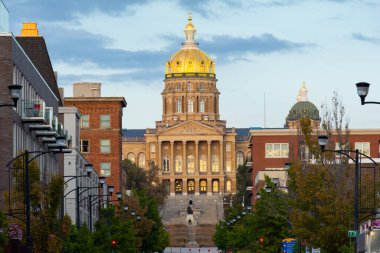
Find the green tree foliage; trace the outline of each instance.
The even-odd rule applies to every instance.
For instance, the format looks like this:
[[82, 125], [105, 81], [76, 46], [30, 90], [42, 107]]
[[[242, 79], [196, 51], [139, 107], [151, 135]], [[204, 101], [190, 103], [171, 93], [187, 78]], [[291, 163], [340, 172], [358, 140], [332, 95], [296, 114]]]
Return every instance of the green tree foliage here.
[[76, 226], [72, 225], [70, 228], [69, 234], [66, 241], [65, 240], [64, 248], [64, 252], [67, 253], [75, 253], [79, 252], [84, 253], [94, 253], [98, 252], [95, 247], [92, 235], [87, 226], [83, 226], [78, 230]]
[[[301, 159], [293, 162], [288, 174], [289, 179], [288, 184], [289, 188], [290, 218], [292, 226], [292, 232], [299, 238], [304, 239], [309, 246], [318, 247], [322, 248], [323, 252], [346, 252], [347, 245], [349, 245], [349, 238], [347, 238], [347, 231], [352, 229], [353, 221], [353, 190], [354, 170], [353, 166], [349, 164], [345, 156], [340, 156], [332, 152], [326, 152], [321, 154], [317, 140], [317, 135], [316, 130], [312, 129], [310, 119], [305, 118], [301, 120], [301, 143], [304, 143], [308, 150], [309, 156], [305, 156]], [[330, 138], [334, 136], [335, 140], [330, 142], [326, 149], [335, 150], [335, 141], [342, 148], [349, 149], [349, 138], [348, 121], [345, 121], [345, 109], [335, 92], [331, 102], [332, 110], [326, 105], [323, 106], [324, 109], [322, 126], [324, 130]]]
[[2, 212], [0, 210], [0, 253], [3, 253], [4, 251], [3, 249], [5, 245], [6, 245], [8, 241], [7, 232], [7, 228], [8, 224], [6, 218]]

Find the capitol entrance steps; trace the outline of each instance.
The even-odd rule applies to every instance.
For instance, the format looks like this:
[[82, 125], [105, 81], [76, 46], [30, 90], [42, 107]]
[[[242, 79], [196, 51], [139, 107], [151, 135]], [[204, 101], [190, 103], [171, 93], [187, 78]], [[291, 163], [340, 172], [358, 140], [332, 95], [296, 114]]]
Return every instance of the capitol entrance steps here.
[[[219, 220], [223, 218], [224, 214], [223, 207], [223, 195], [218, 195], [208, 196], [204, 195], [196, 196], [189, 195], [185, 196], [179, 195], [181, 196], [168, 196], [162, 209], [161, 212], [162, 221], [169, 232], [171, 236], [170, 247], [186, 247], [191, 248], [206, 247], [210, 247], [214, 246], [212, 238], [215, 230], [215, 226]], [[191, 214], [189, 214], [189, 206], [191, 207]], [[190, 199], [192, 204], [193, 205], [189, 205]]]

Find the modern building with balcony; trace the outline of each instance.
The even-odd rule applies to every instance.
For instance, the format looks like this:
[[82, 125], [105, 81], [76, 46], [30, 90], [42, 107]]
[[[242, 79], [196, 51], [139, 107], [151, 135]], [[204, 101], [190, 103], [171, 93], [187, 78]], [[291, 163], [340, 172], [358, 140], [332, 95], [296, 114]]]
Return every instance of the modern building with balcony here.
[[[31, 151], [52, 151], [57, 149], [56, 138], [60, 136], [65, 136], [66, 142], [70, 143], [70, 138], [66, 133], [62, 123], [58, 119], [58, 108], [62, 104], [57, 85], [57, 81], [50, 60], [44, 38], [39, 34], [36, 23], [24, 23], [21, 34], [15, 37], [10, 33], [0, 31], [0, 104], [13, 104], [8, 91], [11, 87], [17, 85], [21, 85], [21, 97], [17, 102], [17, 107], [8, 106], [0, 108], [0, 120], [1, 124], [0, 133], [0, 189], [2, 196], [4, 192], [9, 190], [9, 172], [11, 168], [7, 167], [7, 163], [15, 157], [26, 150]], [[35, 160], [39, 167], [41, 174], [41, 180], [47, 182], [52, 175], [62, 173], [60, 163], [62, 154], [54, 154], [53, 152], [39, 157]], [[4, 207], [4, 198], [0, 198], [2, 207]]]
[[[72, 153], [64, 153], [64, 176], [66, 184], [64, 195], [64, 213], [69, 215], [74, 225], [79, 221], [81, 225], [85, 223], [89, 226], [95, 223], [99, 217], [99, 207], [101, 203], [107, 200], [107, 196], [101, 196], [106, 192], [107, 184], [101, 184], [101, 180], [99, 180], [99, 173], [89, 161], [84, 156], [80, 151], [80, 123], [81, 115], [76, 107], [59, 107], [59, 113], [65, 123], [68, 133], [72, 138]], [[75, 189], [79, 186], [78, 193], [78, 197]], [[79, 206], [79, 212], [76, 211]], [[78, 213], [80, 217], [77, 217]]]

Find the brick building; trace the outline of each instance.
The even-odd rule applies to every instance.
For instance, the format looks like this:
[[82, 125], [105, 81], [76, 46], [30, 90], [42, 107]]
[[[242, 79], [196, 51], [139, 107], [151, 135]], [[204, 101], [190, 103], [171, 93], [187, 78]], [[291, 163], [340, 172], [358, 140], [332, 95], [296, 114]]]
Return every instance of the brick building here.
[[[249, 132], [249, 140], [251, 144], [252, 154], [252, 175], [252, 196], [251, 200], [254, 202], [256, 194], [260, 188], [264, 186], [264, 181], [265, 175], [269, 176], [279, 189], [287, 190], [287, 173], [285, 169], [285, 163], [297, 160], [304, 160], [310, 157], [308, 150], [303, 141], [299, 128], [301, 118], [306, 117], [310, 118], [316, 136], [321, 130], [319, 127], [320, 121], [319, 112], [315, 105], [308, 101], [306, 96], [307, 92], [305, 85], [303, 84], [298, 95], [296, 104], [292, 108], [286, 118], [286, 128], [251, 128]], [[351, 149], [358, 149], [360, 152], [370, 156], [376, 161], [380, 161], [380, 144], [380, 129], [350, 129], [349, 138], [349, 142]], [[341, 149], [337, 140], [337, 136], [334, 132], [329, 144], [337, 150]], [[362, 162], [366, 162], [365, 158]]]
[[105, 176], [108, 185], [113, 185], [116, 191], [125, 192], [125, 175], [122, 170], [122, 121], [123, 109], [127, 104], [123, 97], [101, 97], [101, 84], [99, 83], [83, 82], [85, 83], [73, 83], [74, 97], [64, 97], [65, 106], [78, 108], [81, 114], [80, 129], [80, 146], [81, 152], [84, 156], [94, 167], [100, 176]]

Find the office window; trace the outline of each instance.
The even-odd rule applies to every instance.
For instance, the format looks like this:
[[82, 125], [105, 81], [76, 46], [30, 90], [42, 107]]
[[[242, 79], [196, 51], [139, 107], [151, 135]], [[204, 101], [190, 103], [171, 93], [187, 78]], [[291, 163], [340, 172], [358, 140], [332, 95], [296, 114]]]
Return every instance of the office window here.
[[177, 100], [177, 112], [181, 113], [180, 112], [182, 111], [182, 100], [183, 99], [179, 98]]
[[289, 153], [289, 147], [288, 143], [268, 143], [264, 146], [266, 147], [265, 152], [265, 157], [268, 158], [287, 158]]
[[100, 127], [103, 128], [109, 128], [110, 126], [110, 115], [108, 114], [104, 114], [100, 115]]
[[200, 158], [199, 171], [203, 173], [207, 172], [207, 156], [203, 155], [201, 155]]
[[188, 101], [188, 111], [189, 113], [193, 113], [194, 112], [193, 109], [193, 101], [194, 100], [190, 99]]
[[168, 172], [170, 171], [169, 162], [169, 156], [164, 156], [162, 160], [162, 168], [163, 172]]
[[140, 168], [145, 168], [145, 162], [146, 158], [145, 157], [145, 153], [140, 153], [138, 156], [138, 163]]
[[205, 99], [203, 98], [201, 98], [200, 103], [200, 112], [203, 113], [205, 112]]
[[215, 193], [219, 192], [219, 181], [218, 180], [214, 180], [212, 183], [212, 191]]
[[227, 180], [226, 183], [226, 190], [227, 192], [231, 192], [231, 180]]
[[231, 160], [227, 160], [226, 163], [226, 172], [231, 172]]
[[83, 114], [80, 121], [80, 127], [83, 128], [89, 128], [89, 115], [87, 115]]
[[110, 141], [109, 139], [102, 139], [104, 140], [100, 140], [100, 152], [103, 153], [109, 153], [111, 152], [111, 148]]
[[355, 142], [355, 149], [358, 149], [360, 153], [362, 153], [366, 155], [370, 156], [370, 142]]
[[211, 166], [212, 172], [219, 172], [219, 157], [215, 155], [213, 155], [212, 158], [212, 164]]
[[236, 155], [236, 167], [242, 166], [244, 163], [244, 156], [243, 152], [237, 152]]
[[89, 141], [87, 140], [81, 140], [80, 145], [81, 143], [81, 152], [84, 153], [88, 153], [89, 151]]
[[127, 159], [133, 163], [135, 163], [135, 154], [131, 152], [127, 154]]
[[180, 173], [182, 172], [182, 156], [176, 156], [175, 161], [175, 172]]
[[187, 171], [189, 174], [193, 174], [194, 172], [194, 157], [193, 155], [189, 155], [187, 159]]
[[101, 163], [100, 164], [100, 170], [101, 168], [100, 172], [101, 176], [111, 176], [111, 163], [109, 162], [103, 162]]

